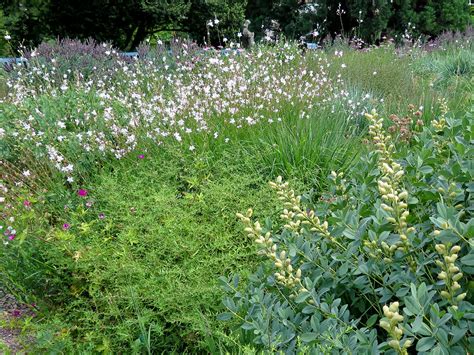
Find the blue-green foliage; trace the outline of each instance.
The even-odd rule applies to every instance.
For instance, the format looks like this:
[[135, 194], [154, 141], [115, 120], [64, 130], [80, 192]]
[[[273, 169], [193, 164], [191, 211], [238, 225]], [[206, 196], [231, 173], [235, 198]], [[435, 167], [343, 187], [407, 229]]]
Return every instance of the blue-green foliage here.
[[[277, 263], [265, 260], [256, 273], [249, 278], [250, 285], [244, 289], [240, 288], [237, 280], [221, 278], [221, 282], [229, 297], [224, 300], [227, 311], [219, 316], [221, 320], [233, 319], [242, 342], [253, 345], [258, 350], [280, 350], [287, 354], [299, 351], [313, 353], [395, 353], [406, 354], [406, 349], [439, 354], [464, 354], [474, 346], [474, 317], [472, 276], [474, 272], [474, 252], [472, 246], [474, 235], [474, 177], [472, 131], [473, 111], [462, 117], [442, 117], [431, 126], [416, 130], [410, 143], [398, 144], [394, 159], [404, 168], [403, 187], [408, 192], [407, 205], [410, 212], [407, 220], [408, 226], [414, 227], [414, 232], [408, 234], [408, 248], [404, 249], [396, 246], [400, 236], [389, 221], [377, 186], [382, 174], [379, 153], [371, 152], [360, 159], [360, 163], [345, 177], [340, 174], [331, 174], [332, 187], [322, 194], [310, 192], [302, 197], [304, 209], [314, 210], [319, 219], [329, 222], [330, 239], [305, 227], [297, 232], [277, 221], [267, 220], [261, 234], [272, 232], [272, 238], [278, 249], [286, 252], [294, 269], [301, 269], [301, 285], [299, 289], [284, 287], [277, 280]], [[392, 302], [399, 302], [403, 333], [398, 353], [389, 346], [389, 336], [379, 325], [386, 311], [381, 307]], [[461, 286], [458, 290], [450, 290], [452, 297], [442, 291], [455, 284], [440, 273], [455, 253], [451, 271], [463, 273], [456, 278]]]

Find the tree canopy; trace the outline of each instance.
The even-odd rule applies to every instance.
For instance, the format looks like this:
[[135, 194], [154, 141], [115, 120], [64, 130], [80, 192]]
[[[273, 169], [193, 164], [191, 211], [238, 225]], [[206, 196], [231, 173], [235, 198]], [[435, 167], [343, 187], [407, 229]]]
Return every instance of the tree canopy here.
[[[250, 28], [256, 33], [256, 39], [263, 37], [272, 20], [278, 21], [282, 34], [289, 38], [296, 38], [309, 33], [315, 33], [320, 38], [342, 33], [348, 36], [356, 36], [370, 43], [377, 42], [383, 35], [400, 36], [407, 30], [414, 35], [424, 34], [430, 36], [435, 36], [446, 30], [463, 30], [470, 21], [469, 7], [467, 0], [279, 0], [76, 0], [0, 0], [0, 31], [12, 37], [13, 43], [33, 46], [44, 40], [67, 37], [80, 39], [93, 38], [99, 41], [107, 41], [124, 50], [133, 50], [141, 42], [150, 36], [165, 31], [184, 34], [200, 42], [210, 42], [215, 45], [222, 44], [224, 37], [235, 38], [245, 18], [252, 20]], [[2, 35], [0, 42], [0, 51], [5, 51], [5, 41]]]

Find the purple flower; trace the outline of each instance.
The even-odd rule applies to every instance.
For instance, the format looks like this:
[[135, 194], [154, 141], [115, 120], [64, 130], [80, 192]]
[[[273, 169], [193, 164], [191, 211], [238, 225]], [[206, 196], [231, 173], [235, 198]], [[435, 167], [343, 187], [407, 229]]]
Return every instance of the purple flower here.
[[88, 192], [87, 190], [83, 189], [79, 189], [77, 193], [79, 195], [77, 196], [83, 197], [87, 196]]
[[31, 202], [29, 200], [25, 200], [23, 203], [23, 205], [27, 208], [29, 208], [31, 206]]
[[66, 223], [64, 223], [63, 226], [63, 230], [67, 230], [70, 229], [70, 224]]
[[139, 159], [144, 159], [144, 154], [141, 154], [139, 155], [138, 156]]
[[21, 310], [17, 309], [15, 309], [11, 311], [11, 316], [16, 317], [17, 317], [17, 318], [21, 316], [22, 314]]
[[104, 219], [105, 218], [105, 214], [104, 213], [100, 213], [98, 216], [99, 219]]
[[93, 205], [93, 202], [91, 201], [87, 201], [86, 203], [86, 207], [89, 208]]
[[11, 241], [15, 239], [16, 235], [17, 234], [10, 234], [8, 237], [9, 240]]

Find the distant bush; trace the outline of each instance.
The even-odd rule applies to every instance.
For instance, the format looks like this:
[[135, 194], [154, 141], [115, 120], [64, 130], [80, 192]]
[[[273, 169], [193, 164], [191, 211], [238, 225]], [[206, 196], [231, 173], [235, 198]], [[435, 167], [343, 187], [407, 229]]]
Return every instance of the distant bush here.
[[222, 320], [234, 319], [243, 344], [251, 344], [258, 350], [275, 350], [291, 353], [302, 351], [325, 353], [388, 353], [407, 354], [414, 349], [421, 353], [452, 354], [466, 354], [474, 345], [474, 316], [472, 275], [474, 271], [474, 251], [471, 244], [474, 233], [474, 194], [472, 157], [474, 152], [471, 144], [473, 111], [460, 118], [449, 117], [443, 108], [443, 114], [429, 126], [421, 128], [422, 122], [395, 119], [389, 135], [382, 120], [375, 112], [366, 115], [370, 123], [371, 150], [347, 176], [334, 172], [330, 175], [331, 187], [325, 194], [299, 196], [280, 178], [270, 183], [284, 206], [278, 221], [266, 220], [264, 225], [252, 220], [252, 210], [239, 215], [250, 238], [254, 239], [266, 261], [249, 280], [250, 285], [244, 291], [238, 288], [238, 279], [220, 279], [229, 296], [223, 301], [228, 311], [218, 316]]

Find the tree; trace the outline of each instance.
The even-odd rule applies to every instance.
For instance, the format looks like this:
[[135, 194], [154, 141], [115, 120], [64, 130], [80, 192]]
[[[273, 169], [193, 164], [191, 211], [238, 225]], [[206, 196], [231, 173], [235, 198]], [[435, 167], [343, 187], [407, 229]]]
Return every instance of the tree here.
[[[202, 43], [207, 37], [207, 31], [208, 27], [211, 43], [215, 45], [223, 44], [223, 37], [235, 38], [241, 27], [245, 18], [245, 11], [247, 4], [247, 0], [192, 0], [188, 18], [182, 24], [183, 28], [196, 40]], [[212, 27], [208, 26], [209, 20], [213, 20]]]
[[62, 0], [51, 0], [50, 10], [52, 31], [58, 36], [62, 37], [83, 38], [92, 37], [99, 41], [112, 41], [115, 46], [128, 50], [133, 49], [149, 35], [156, 31], [171, 29], [184, 21], [190, 8], [190, 2], [186, 0], [73, 0], [66, 2]]
[[[49, 25], [47, 20], [49, 0], [0, 0], [0, 7], [3, 13], [3, 19], [2, 19], [4, 31], [8, 31], [12, 38], [11, 41], [17, 47], [20, 43], [26, 46], [32, 46], [37, 44], [49, 36]], [[4, 32], [1, 33], [3, 38]]]

